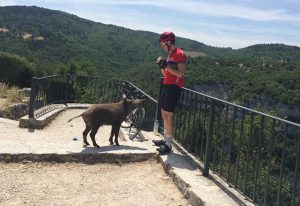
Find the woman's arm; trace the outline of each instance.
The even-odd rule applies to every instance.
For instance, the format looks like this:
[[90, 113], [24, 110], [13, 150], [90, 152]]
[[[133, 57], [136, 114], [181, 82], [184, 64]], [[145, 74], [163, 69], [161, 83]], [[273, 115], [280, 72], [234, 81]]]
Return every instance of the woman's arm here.
[[178, 77], [180, 77], [184, 76], [185, 70], [185, 63], [178, 63], [177, 66], [178, 66], [178, 70], [170, 68], [171, 67], [167, 67], [166, 70], [167, 70], [172, 74]]

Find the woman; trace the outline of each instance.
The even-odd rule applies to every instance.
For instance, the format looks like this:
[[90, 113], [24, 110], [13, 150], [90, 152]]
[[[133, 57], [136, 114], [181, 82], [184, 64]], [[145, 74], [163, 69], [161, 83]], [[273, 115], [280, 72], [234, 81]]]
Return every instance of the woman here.
[[161, 46], [168, 55], [167, 59], [165, 61], [160, 55], [156, 62], [159, 66], [164, 77], [163, 82], [163, 87], [161, 95], [161, 112], [164, 124], [164, 140], [153, 140], [154, 145], [159, 146], [158, 151], [162, 154], [169, 153], [172, 149], [172, 141], [174, 138], [173, 133], [174, 129], [173, 122], [173, 117], [175, 110], [176, 106], [180, 96], [181, 90], [184, 84], [184, 77], [186, 60], [186, 56], [182, 50], [175, 45], [175, 37], [174, 33], [170, 32], [165, 32], [160, 35], [159, 42]]

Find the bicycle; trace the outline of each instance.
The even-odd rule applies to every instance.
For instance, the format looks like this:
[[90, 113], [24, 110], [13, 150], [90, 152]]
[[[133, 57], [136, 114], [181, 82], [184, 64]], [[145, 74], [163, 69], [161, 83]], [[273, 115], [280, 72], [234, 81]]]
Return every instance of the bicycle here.
[[[126, 117], [124, 121], [121, 125], [122, 128], [129, 129], [129, 139], [132, 140], [137, 137], [139, 132], [142, 130], [144, 117], [145, 117], [145, 109], [141, 106], [140, 106], [134, 110]], [[145, 95], [135, 87], [131, 84], [127, 82], [122, 82], [124, 83], [115, 83], [122, 88], [120, 88], [121, 95], [123, 99], [144, 99]], [[134, 134], [130, 136], [132, 128], [134, 130], [135, 130]]]

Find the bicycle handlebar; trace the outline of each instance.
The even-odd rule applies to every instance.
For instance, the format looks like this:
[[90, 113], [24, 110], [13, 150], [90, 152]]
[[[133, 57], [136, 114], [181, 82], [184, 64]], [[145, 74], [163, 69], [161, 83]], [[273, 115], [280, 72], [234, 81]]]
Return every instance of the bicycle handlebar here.
[[132, 85], [131, 84], [127, 82], [123, 82], [119, 83], [120, 82], [115, 82], [115, 84], [121, 87], [120, 90], [121, 94], [127, 96], [124, 98], [131, 99], [144, 99], [145, 97], [145, 95], [143, 94]]

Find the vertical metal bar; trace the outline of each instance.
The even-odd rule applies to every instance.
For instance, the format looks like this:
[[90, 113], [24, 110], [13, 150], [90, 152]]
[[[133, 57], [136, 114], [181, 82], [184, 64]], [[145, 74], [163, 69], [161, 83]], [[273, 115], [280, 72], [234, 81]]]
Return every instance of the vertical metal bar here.
[[175, 123], [174, 130], [174, 137], [177, 137], [179, 132], [180, 131], [178, 131], [180, 126], [179, 123], [179, 119], [178, 121], [179, 117], [179, 114], [178, 116], [179, 110], [178, 108], [177, 111], [174, 115], [174, 125]]
[[[187, 95], [188, 106], [187, 109], [188, 114], [188, 118], [187, 123], [188, 121], [187, 130], [187, 134], [186, 132], [187, 138], [188, 141], [189, 139], [191, 143], [192, 140], [192, 138], [190, 134], [191, 115], [192, 105], [192, 92], [189, 91]], [[189, 149], [191, 153], [192, 150], [192, 144], [190, 144], [190, 145]]]
[[196, 152], [195, 151], [195, 148], [193, 148], [196, 136], [195, 133], [196, 120], [197, 102], [197, 95], [196, 93], [192, 93], [193, 95], [192, 94], [193, 109], [192, 107], [193, 115], [193, 120], [192, 122], [193, 126], [192, 130], [191, 145], [192, 151]]
[[175, 127], [175, 137], [177, 138], [181, 136], [180, 133], [180, 129], [182, 121], [180, 121], [181, 116], [182, 104], [182, 97], [183, 89], [181, 89], [180, 99], [178, 100], [177, 109], [178, 107], [176, 114], [175, 112], [176, 122], [174, 118], [174, 121], [176, 126]]
[[103, 90], [102, 81], [104, 79], [101, 78], [99, 78], [99, 96], [103, 96], [103, 95], [102, 88]]
[[236, 112], [236, 108], [234, 105], [234, 111], [233, 115], [232, 120], [231, 135], [229, 139], [229, 157], [228, 161], [229, 159], [227, 170], [227, 180], [229, 180], [230, 176], [230, 168], [231, 168], [230, 166], [231, 162], [230, 164], [232, 153], [231, 155], [232, 151], [232, 143], [234, 140], [234, 132], [235, 126]]
[[271, 168], [271, 164], [273, 148], [273, 145], [275, 137], [275, 129], [276, 121], [274, 118], [273, 121], [271, 133], [271, 139], [269, 144], [270, 144], [269, 150], [268, 153], [268, 157], [267, 174], [265, 190], [264, 197], [264, 205], [267, 205], [268, 200], [267, 195], [268, 197], [269, 185], [269, 179]]
[[54, 102], [55, 99], [56, 89], [57, 84], [55, 84], [55, 77], [51, 78], [50, 79], [52, 88], [51, 86], [50, 89], [49, 89], [45, 91], [46, 95], [48, 94], [49, 91], [51, 97], [49, 102], [47, 102], [47, 105], [49, 105], [53, 102]]
[[220, 126], [221, 114], [219, 111], [218, 115], [217, 128], [215, 129], [216, 133], [215, 147], [214, 150], [213, 165], [213, 169], [215, 172], [216, 167], [215, 169], [216, 162], [216, 158], [218, 149], [219, 134]]
[[43, 104], [43, 106], [46, 106], [48, 104], [48, 100], [47, 100], [48, 98], [50, 102], [52, 97], [51, 94], [52, 96], [51, 91], [49, 94], [48, 91], [50, 87], [51, 81], [51, 80], [52, 79], [49, 78], [41, 80], [40, 84], [41, 83], [46, 82], [46, 87], [42, 88], [40, 92], [41, 99], [42, 98], [44, 99]]
[[264, 136], [264, 125], [265, 121], [264, 116], [261, 116], [261, 121], [260, 126], [261, 124], [260, 131], [259, 140], [257, 154], [256, 159], [255, 170], [254, 183], [254, 187], [252, 199], [253, 199], [255, 203], [256, 201], [256, 197], [257, 183], [259, 167], [260, 156], [260, 152]]
[[106, 85], [107, 79], [105, 78], [102, 86], [103, 88], [103, 96], [107, 95], [106, 94]]
[[109, 82], [109, 86], [108, 84], [109, 92], [108, 98], [110, 102], [112, 102], [113, 96], [112, 84], [112, 80], [110, 77]]
[[69, 75], [67, 75], [65, 76], [66, 80], [65, 95], [65, 99], [64, 104], [67, 105], [68, 100], [69, 86], [69, 79], [70, 79]]
[[[45, 87], [43, 92], [44, 94], [44, 103], [43, 107], [44, 106], [48, 104], [48, 102], [51, 102], [52, 97], [51, 82], [51, 78], [48, 78], [44, 80], [41, 80], [46, 82], [46, 89]], [[47, 91], [51, 90], [50, 91], [50, 92]]]
[[[115, 96], [116, 96], [115, 81], [116, 80], [112, 80], [111, 89], [110, 89], [112, 93], [111, 98], [111, 102], [116, 102]], [[98, 91], [100, 87], [99, 83], [100, 81], [99, 82], [100, 78], [99, 77], [98, 84], [97, 93], [99, 93], [99, 91]]]
[[65, 89], [66, 91], [65, 87], [66, 83], [65, 79], [66, 75], [62, 75], [60, 79], [60, 83], [58, 89], [59, 102], [60, 104], [65, 102], [65, 94], [66, 93]]
[[[62, 81], [62, 76], [59, 76], [55, 78], [57, 79], [55, 83], [56, 87], [56, 90], [54, 95], [55, 97], [54, 102], [61, 103], [61, 99], [64, 99], [64, 90], [61, 89]], [[63, 97], [60, 96], [62, 96], [61, 93], [62, 91], [63, 93]]]
[[38, 81], [36, 77], [32, 77], [31, 84], [30, 102], [29, 105], [29, 118], [33, 118], [34, 117], [34, 113], [36, 101], [37, 91], [37, 81]]
[[48, 105], [52, 104], [53, 103], [57, 100], [59, 95], [58, 94], [59, 77], [54, 77], [52, 80], [53, 85], [53, 89], [49, 90], [52, 91], [53, 91], [52, 94], [52, 100]]
[[226, 136], [227, 131], [227, 127], [228, 113], [228, 106], [226, 103], [225, 112], [225, 117], [224, 128], [224, 132], [222, 138], [221, 154], [220, 163], [220, 172], [219, 172], [222, 177], [223, 171], [223, 154], [224, 144], [224, 140]]
[[238, 147], [237, 161], [236, 164], [235, 178], [234, 185], [237, 186], [238, 186], [238, 179], [239, 163], [240, 156], [241, 144], [242, 140], [244, 131], [244, 127], [245, 115], [245, 111], [246, 110], [242, 109], [242, 116], [241, 125], [239, 138]]
[[[100, 87], [101, 82], [101, 80], [100, 82], [101, 77], [96, 77], [97, 81], [96, 85], [95, 92], [97, 96], [98, 98], [99, 96], [98, 100], [102, 100], [99, 102], [104, 102], [104, 99], [102, 99], [104, 98], [100, 99], [102, 96], [99, 95], [101, 86]], [[109, 86], [111, 86], [110, 90], [112, 94], [110, 100], [110, 102], [115, 102], [115, 91], [116, 93], [115, 88], [115, 81], [111, 81], [111, 85]]]
[[159, 125], [162, 125], [161, 109], [161, 98], [163, 87], [163, 78], [161, 78], [159, 89], [159, 93], [158, 100], [156, 107], [155, 119], [154, 120], [153, 125], [157, 119], [159, 121]]
[[291, 206], [294, 206], [295, 204], [295, 195], [296, 185], [298, 181], [298, 170], [299, 158], [300, 154], [299, 156], [300, 144], [300, 139], [298, 139], [297, 145], [296, 158], [295, 169], [294, 174], [294, 178], [292, 192], [291, 202]]
[[248, 165], [249, 161], [249, 157], [251, 145], [251, 141], [253, 133], [253, 128], [254, 114], [255, 113], [251, 112], [251, 118], [250, 127], [250, 131], [248, 143], [247, 149], [246, 162], [246, 167], [244, 167], [244, 180], [243, 189], [242, 191], [245, 195], [245, 191], [247, 179]]
[[60, 103], [64, 101], [64, 95], [65, 91], [63, 85], [63, 75], [62, 75], [55, 77], [56, 81], [55, 83], [56, 87], [56, 91], [54, 97], [55, 95], [55, 100], [54, 102]]
[[77, 76], [76, 75], [77, 87], [76, 86], [77, 91], [76, 89], [77, 102], [81, 102], [81, 98], [82, 88], [82, 79], [84, 78]]
[[[184, 139], [183, 141], [185, 146], [187, 146], [187, 139], [188, 141], [187, 137], [188, 139], [187, 134], [187, 127], [188, 125], [186, 120], [187, 118], [187, 112], [184, 112], [184, 115], [183, 126], [184, 124], [182, 136]], [[185, 92], [184, 91], [185, 95], [184, 94], [185, 101], [185, 111], [187, 111], [188, 105], [188, 92], [187, 90], [184, 90]]]
[[204, 163], [203, 176], [208, 177], [209, 175], [209, 170], [212, 153], [211, 155], [211, 147], [213, 135], [214, 118], [215, 108], [215, 100], [211, 99], [210, 107], [209, 118], [208, 132], [206, 144], [205, 160]]
[[[36, 103], [35, 107], [36, 107], [35, 109], [39, 108], [45, 105], [46, 103], [46, 92], [43, 90], [46, 88], [42, 88], [40, 81], [37, 86], [37, 91], [35, 101], [36, 99]], [[45, 80], [41, 80], [44, 81], [45, 83]]]
[[47, 87], [44, 91], [44, 92], [46, 99], [45, 105], [49, 105], [53, 100], [53, 96], [55, 95], [53, 95], [55, 88], [54, 90], [54, 86], [52, 90], [52, 83], [53, 85], [52, 80], [54, 78], [49, 78]]
[[[119, 95], [120, 91], [120, 84], [119, 86], [120, 82], [118, 81], [114, 82], [116, 83], [115, 86], [115, 92], [114, 99], [115, 97], [115, 102], [119, 101], [120, 93]], [[99, 94], [101, 91], [101, 77], [99, 80]]]
[[79, 103], [80, 101], [80, 91], [81, 87], [79, 86], [81, 86], [80, 82], [81, 78], [76, 75], [77, 76], [73, 76], [73, 77], [75, 84], [75, 89], [74, 87], [75, 91], [75, 96], [74, 98], [76, 103]]
[[50, 87], [51, 85], [51, 79], [49, 78], [48, 80], [48, 78], [44, 80], [41, 81], [46, 81], [46, 85], [47, 87], [43, 89], [45, 90], [41, 91], [41, 94], [45, 95], [44, 96], [44, 104], [43, 106], [47, 105], [49, 100], [50, 102], [52, 98], [52, 93], [50, 92], [48, 93], [49, 88], [52, 88]]
[[[91, 100], [94, 96], [94, 78], [91, 76], [89, 76], [89, 81], [88, 90], [89, 94], [91, 97], [92, 98], [88, 101], [91, 101]], [[104, 97], [106, 94], [105, 92]], [[89, 102], [91, 103], [93, 102]]]
[[[98, 102], [99, 101], [96, 90], [97, 90], [97, 86], [98, 80], [97, 82], [97, 77], [93, 77], [92, 80], [93, 78], [93, 88], [94, 86], [93, 93], [93, 99], [97, 101]], [[108, 99], [109, 97], [109, 95], [107, 94]], [[109, 101], [109, 99], [106, 100]], [[108, 91], [110, 91], [109, 89]], [[109, 80], [110, 82], [110, 79]]]
[[112, 102], [114, 97], [114, 87], [113, 83], [114, 85], [114, 80], [110, 78], [109, 89], [110, 93], [109, 98], [111, 103]]
[[[178, 136], [180, 137], [180, 141], [182, 141], [181, 140], [183, 136], [184, 135], [182, 131], [185, 129], [183, 128], [184, 126], [183, 114], [184, 110], [184, 99], [185, 101], [184, 96], [185, 90], [182, 90], [181, 97], [181, 109], [178, 115], [179, 119], [178, 122], [179, 120], [179, 124], [178, 131], [179, 135]], [[182, 142], [180, 142], [180, 143], [182, 144]]]
[[203, 124], [201, 132], [201, 143], [200, 154], [200, 158], [203, 158], [204, 148], [205, 129], [206, 121], [207, 117], [206, 117], [208, 114], [207, 109], [208, 111], [208, 98], [206, 97], [205, 109], [204, 113]]
[[[100, 103], [100, 96], [98, 96], [99, 81], [99, 77], [95, 76], [97, 77], [94, 77], [94, 82], [95, 80], [94, 87], [94, 95], [96, 99], [97, 97], [97, 103]], [[111, 84], [111, 87], [109, 91], [112, 93], [114, 90], [113, 91], [113, 87]], [[110, 102], [113, 102], [113, 99], [111, 95]]]
[[61, 76], [57, 76], [59, 77], [54, 77], [53, 80], [54, 88], [56, 88], [52, 91], [54, 91], [53, 94], [53, 99], [51, 103], [50, 104], [58, 102], [58, 101], [60, 98], [60, 93], [57, 91], [61, 91], [60, 90], [59, 86], [61, 85]]
[[181, 139], [182, 141], [183, 133], [182, 131], [185, 129], [183, 128], [184, 126], [183, 114], [185, 109], [184, 100], [185, 100], [184, 98], [185, 90], [182, 90], [181, 95], [181, 100], [180, 98], [181, 104], [181, 108], [178, 114], [178, 125], [179, 123], [178, 131], [179, 135], [178, 135], [180, 138], [180, 142], [182, 145]]
[[[120, 95], [119, 92], [120, 94], [120, 85], [119, 87], [120, 82], [118, 81], [115, 82], [119, 84], [116, 84], [115, 99], [116, 102], [120, 100], [118, 99]], [[99, 92], [101, 92], [101, 80], [100, 78], [99, 87]]]
[[[198, 154], [199, 142], [200, 136], [198, 135], [199, 133], [199, 129], [201, 129], [200, 124], [197, 126], [197, 133], [196, 131], [197, 136], [196, 139], [195, 154]], [[199, 116], [199, 122], [198, 120], [199, 124], [201, 122], [201, 118], [202, 110], [201, 112], [202, 107], [202, 103], [203, 97], [201, 94], [200, 98], [199, 109], [199, 113], [197, 114], [199, 114], [198, 118]], [[199, 155], [198, 155], [199, 157], [201, 156]]]
[[286, 128], [283, 141], [284, 141], [283, 144], [282, 156], [281, 160], [280, 169], [280, 175], [278, 188], [277, 199], [277, 205], [280, 205], [280, 200], [282, 185], [283, 172], [284, 168], [284, 164], [286, 153], [286, 149], [288, 130], [288, 124], [286, 124]]

